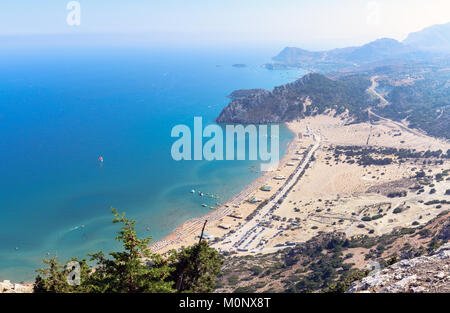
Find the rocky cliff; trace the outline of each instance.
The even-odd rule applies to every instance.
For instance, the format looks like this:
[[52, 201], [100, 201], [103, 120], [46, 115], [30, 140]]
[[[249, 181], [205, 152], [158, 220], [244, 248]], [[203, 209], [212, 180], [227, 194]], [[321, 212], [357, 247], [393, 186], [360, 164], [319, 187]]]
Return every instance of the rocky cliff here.
[[350, 293], [366, 292], [383, 293], [409, 293], [413, 292], [428, 293], [450, 293], [450, 243], [446, 243], [429, 256], [423, 256], [411, 259], [401, 261], [380, 271], [366, 277], [359, 281], [353, 283], [348, 291]]

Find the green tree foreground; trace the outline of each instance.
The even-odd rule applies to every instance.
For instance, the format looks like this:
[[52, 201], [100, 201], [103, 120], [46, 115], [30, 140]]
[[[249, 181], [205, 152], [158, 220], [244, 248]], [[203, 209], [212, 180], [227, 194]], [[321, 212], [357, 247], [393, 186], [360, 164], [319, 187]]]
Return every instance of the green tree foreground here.
[[[148, 247], [151, 237], [142, 239], [138, 238], [135, 229], [135, 221], [126, 218], [124, 213], [120, 214], [116, 209], [112, 209], [114, 216], [113, 223], [123, 223], [116, 240], [122, 242], [123, 251], [109, 253], [109, 258], [102, 251], [89, 255], [89, 259], [94, 265], [91, 269], [86, 259], [80, 260], [74, 258], [70, 261], [79, 263], [79, 278], [73, 272], [73, 267], [61, 265], [55, 257], [44, 261], [45, 267], [37, 270], [38, 274], [35, 281], [34, 291], [40, 293], [155, 293], [162, 292], [166, 293], [181, 292], [211, 292], [214, 287], [214, 280], [220, 272], [220, 267], [223, 262], [218, 252], [205, 241], [201, 241], [191, 247], [183, 248], [178, 252], [172, 249], [165, 257], [151, 251]], [[74, 285], [73, 281], [78, 278], [80, 282]]]

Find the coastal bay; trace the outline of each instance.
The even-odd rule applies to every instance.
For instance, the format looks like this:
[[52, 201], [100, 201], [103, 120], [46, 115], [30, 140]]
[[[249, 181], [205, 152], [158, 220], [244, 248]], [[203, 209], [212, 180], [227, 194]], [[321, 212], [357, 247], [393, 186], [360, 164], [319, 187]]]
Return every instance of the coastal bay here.
[[[117, 227], [111, 223], [110, 207], [115, 207], [138, 221], [137, 228], [140, 235], [161, 239], [186, 220], [211, 212], [210, 208], [201, 206], [206, 201], [209, 207], [227, 201], [260, 175], [255, 169], [257, 162], [237, 161], [210, 162], [206, 161], [178, 162], [171, 159], [170, 150], [173, 140], [170, 136], [170, 129], [177, 124], [191, 124], [194, 116], [202, 116], [206, 124], [211, 124], [220, 111], [229, 101], [227, 95], [239, 88], [271, 87], [297, 79], [302, 71], [270, 72], [260, 66], [271, 54], [256, 54], [252, 52], [215, 53], [204, 51], [187, 51], [183, 57], [171, 50], [150, 47], [142, 50], [119, 49], [96, 51], [89, 50], [89, 59], [82, 47], [72, 51], [61, 50], [35, 52], [33, 60], [27, 61], [27, 53], [23, 51], [7, 58], [0, 65], [4, 74], [1, 78], [0, 108], [1, 124], [0, 167], [2, 173], [0, 195], [0, 280], [27, 281], [33, 280], [36, 268], [42, 266], [42, 259], [55, 255], [63, 261], [71, 257], [86, 257], [86, 254], [101, 250], [107, 252], [118, 248], [114, 238]], [[280, 129], [281, 149], [284, 151], [293, 134], [283, 125]], [[193, 189], [220, 196], [220, 199], [206, 199], [189, 193]], [[232, 68], [237, 61], [247, 63], [247, 68]], [[103, 156], [104, 162], [99, 163], [98, 157]]]

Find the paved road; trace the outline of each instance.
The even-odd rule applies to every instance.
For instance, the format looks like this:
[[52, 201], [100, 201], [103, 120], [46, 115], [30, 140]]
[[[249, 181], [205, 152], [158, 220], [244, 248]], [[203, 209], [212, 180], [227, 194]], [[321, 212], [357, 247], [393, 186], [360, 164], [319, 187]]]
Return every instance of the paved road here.
[[425, 137], [427, 135], [421, 132], [414, 129], [412, 129], [399, 122], [394, 121], [390, 119], [386, 118], [372, 112], [370, 108], [368, 110], [368, 114], [377, 117], [378, 119], [386, 121], [392, 123], [405, 131], [409, 132], [417, 136], [421, 137]]
[[253, 218], [253, 219], [240, 226], [233, 234], [226, 239], [226, 244], [219, 244], [215, 247], [225, 250], [230, 250], [247, 248], [251, 240], [253, 239], [252, 246], [255, 241], [262, 233], [263, 228], [258, 225], [260, 221], [265, 220], [272, 214], [271, 209], [288, 191], [293, 186], [296, 184], [298, 178], [301, 174], [303, 170], [310, 161], [316, 150], [320, 147], [321, 141], [321, 137], [318, 135], [313, 133], [313, 137], [315, 141], [314, 145], [307, 155], [303, 162], [299, 166], [297, 171], [290, 181], [285, 184], [277, 195], [263, 207], [259, 211]]
[[[420, 132], [410, 128], [403, 124], [384, 117], [378, 115], [372, 112], [370, 108], [368, 110], [369, 115], [372, 115], [382, 120], [384, 120], [392, 123], [396, 125], [402, 129], [411, 133], [418, 136], [424, 136], [424, 134]], [[382, 103], [381, 106], [385, 106], [389, 104], [389, 103], [383, 96], [378, 93], [375, 89], [378, 85], [377, 81], [376, 80], [380, 77], [376, 76], [372, 76], [370, 80], [371, 80], [372, 84], [368, 89], [369, 90], [377, 97], [379, 98]]]
[[371, 80], [372, 85], [368, 88], [373, 94], [381, 100], [381, 106], [385, 106], [389, 104], [389, 102], [375, 90], [378, 85], [378, 84], [376, 80], [380, 77], [376, 76], [372, 76], [370, 80]]

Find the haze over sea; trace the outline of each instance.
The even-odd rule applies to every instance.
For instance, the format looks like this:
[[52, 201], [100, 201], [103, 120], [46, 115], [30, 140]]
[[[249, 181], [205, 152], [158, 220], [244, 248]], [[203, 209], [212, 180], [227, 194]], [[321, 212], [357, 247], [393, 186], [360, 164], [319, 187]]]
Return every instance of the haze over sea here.
[[[214, 206], [216, 201], [222, 203], [237, 193], [258, 176], [259, 162], [241, 161], [173, 161], [169, 152], [175, 139], [170, 137], [171, 128], [179, 123], [192, 125], [194, 116], [202, 116], [204, 124], [212, 123], [229, 100], [226, 96], [236, 89], [253, 88], [270, 88], [296, 79], [303, 74], [297, 71], [269, 71], [259, 66], [270, 60], [271, 53], [258, 53], [256, 49], [214, 50], [162, 48], [94, 47], [67, 47], [5, 49], [0, 56], [0, 279], [33, 281], [36, 268], [40, 267], [47, 254], [57, 255], [61, 262], [72, 256], [81, 257], [99, 250], [107, 251], [121, 247], [113, 240], [120, 225], [111, 224], [111, 207], [117, 208], [136, 220], [139, 235], [162, 238], [187, 219], [208, 213], [211, 209], [202, 207], [202, 202]], [[282, 155], [293, 135], [282, 125], [280, 131], [280, 149]], [[205, 198], [189, 192], [193, 189], [220, 195], [220, 199]], [[231, 67], [235, 63], [246, 63], [246, 68]], [[98, 160], [99, 155], [105, 159], [102, 165]]]

